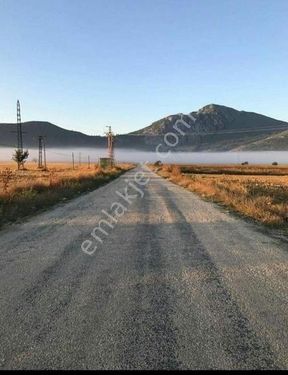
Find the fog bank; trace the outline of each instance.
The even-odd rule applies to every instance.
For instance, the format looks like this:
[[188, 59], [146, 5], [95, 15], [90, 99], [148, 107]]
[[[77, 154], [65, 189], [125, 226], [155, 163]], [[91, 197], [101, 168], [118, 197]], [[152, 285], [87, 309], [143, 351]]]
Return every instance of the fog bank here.
[[[159, 154], [155, 152], [150, 152], [127, 149], [115, 149], [115, 157], [118, 162], [133, 162], [137, 163], [144, 162], [154, 162], [158, 160], [167, 163], [202, 163], [217, 164], [234, 163], [239, 164], [246, 161], [255, 164], [270, 164], [275, 161], [281, 164], [288, 164], [288, 151], [241, 152], [175, 152]], [[107, 150], [94, 148], [56, 149], [48, 148], [46, 152], [47, 154], [47, 162], [72, 162], [72, 152], [74, 153], [75, 163], [79, 163], [79, 159], [83, 163], [87, 162], [89, 156], [92, 163], [98, 162], [100, 157], [107, 157]], [[9, 161], [12, 157], [14, 149], [0, 147], [0, 161]], [[29, 149], [29, 162], [38, 159], [38, 149]]]

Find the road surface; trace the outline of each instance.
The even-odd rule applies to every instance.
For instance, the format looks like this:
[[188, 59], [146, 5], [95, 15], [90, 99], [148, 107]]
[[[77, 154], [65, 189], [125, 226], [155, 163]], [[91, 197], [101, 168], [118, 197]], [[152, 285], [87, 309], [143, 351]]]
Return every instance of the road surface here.
[[[135, 184], [135, 173], [142, 168], [138, 167], [101, 188], [32, 218], [21, 224], [15, 224], [0, 231], [0, 309], [0, 363], [2, 369], [223, 369], [288, 368], [288, 249], [286, 244], [260, 233], [254, 225], [237, 218], [229, 213], [145, 169], [146, 185]], [[117, 220], [111, 216], [112, 229], [102, 222], [104, 231], [94, 230], [102, 219], [108, 219], [101, 211], [110, 212], [111, 205], [118, 202], [122, 204], [122, 215], [119, 204]], [[140, 189], [138, 193], [130, 183], [134, 202], [128, 203], [119, 195], [129, 182]], [[83, 242], [85, 248], [96, 251], [89, 256], [80, 249]]]

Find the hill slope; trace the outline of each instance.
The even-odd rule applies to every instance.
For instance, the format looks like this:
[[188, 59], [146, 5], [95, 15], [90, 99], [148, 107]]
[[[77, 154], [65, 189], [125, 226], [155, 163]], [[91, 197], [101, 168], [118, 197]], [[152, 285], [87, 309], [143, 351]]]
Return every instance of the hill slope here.
[[130, 134], [143, 135], [163, 135], [168, 132], [173, 130], [173, 126], [178, 119], [183, 115], [184, 120], [191, 126], [190, 129], [184, 128], [186, 134], [191, 134], [195, 133], [196, 129], [203, 133], [210, 132], [221, 133], [219, 132], [254, 131], [258, 131], [272, 129], [272, 131], [280, 131], [288, 128], [288, 123], [281, 121], [259, 114], [251, 112], [240, 111], [220, 105], [211, 104], [191, 113], [196, 120], [194, 123], [187, 115], [181, 114], [173, 115], [163, 118], [153, 123], [149, 126], [132, 133]]
[[[196, 121], [191, 120], [188, 115], [176, 114], [161, 119], [144, 128], [129, 134], [117, 135], [116, 140], [116, 147], [123, 148], [154, 151], [158, 144], [162, 143], [162, 150], [165, 151], [164, 136], [167, 132], [175, 132], [174, 126], [176, 121], [182, 117], [189, 124], [190, 128], [180, 125], [186, 135], [179, 135], [179, 142], [173, 151], [227, 151], [236, 149], [243, 150], [288, 150], [288, 123], [252, 112], [238, 111], [232, 108], [211, 104], [195, 112], [191, 112]], [[24, 147], [35, 149], [38, 145], [38, 135], [45, 136], [47, 147], [106, 147], [107, 141], [105, 137], [97, 136], [91, 136], [78, 132], [64, 129], [48, 122], [37, 121], [23, 122], [23, 139]], [[0, 124], [0, 146], [16, 147], [16, 124]]]
[[161, 119], [153, 123], [149, 126], [132, 133], [132, 135], [161, 138], [168, 132], [175, 132], [174, 126], [176, 121], [182, 117], [190, 126], [190, 129], [180, 124], [180, 128], [185, 132], [185, 136], [180, 136], [176, 151], [227, 151], [236, 149], [255, 150], [261, 150], [262, 145], [267, 150], [288, 150], [288, 142], [285, 141], [285, 137], [281, 136], [281, 132], [288, 130], [288, 123], [259, 114], [253, 112], [239, 111], [232, 108], [214, 104], [210, 104], [197, 111], [189, 113], [195, 118], [194, 122], [188, 115], [178, 114], [169, 116]]
[[[48, 147], [68, 147], [72, 146], [83, 147], [99, 145], [103, 143], [102, 138], [104, 137], [94, 136], [89, 136], [80, 132], [73, 131], [64, 129], [49, 122], [35, 121], [31, 121], [22, 123], [23, 135], [23, 141], [24, 147], [38, 147], [38, 136], [41, 135], [46, 137], [46, 143]], [[0, 145], [3, 146], [16, 147], [17, 141], [15, 132], [17, 128], [15, 124], [9, 124], [0, 124]]]
[[276, 150], [281, 151], [288, 150], [288, 130], [275, 134], [274, 134], [264, 139], [252, 142], [239, 148], [239, 150], [248, 151], [263, 151]]

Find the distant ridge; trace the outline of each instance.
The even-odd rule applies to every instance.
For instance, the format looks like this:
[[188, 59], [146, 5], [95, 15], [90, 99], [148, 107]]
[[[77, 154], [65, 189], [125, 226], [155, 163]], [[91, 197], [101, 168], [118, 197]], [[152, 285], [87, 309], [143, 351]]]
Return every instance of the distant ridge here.
[[[60, 127], [49, 122], [39, 121], [22, 122], [23, 136], [24, 147], [38, 147], [38, 136], [41, 135], [46, 137], [46, 142], [48, 147], [65, 147], [76, 146], [80, 147], [95, 146], [95, 144], [101, 143], [101, 136], [90, 136], [77, 131], [68, 130]], [[16, 147], [16, 136], [13, 132], [16, 128], [16, 124], [3, 123], [5, 124], [0, 124], [0, 145], [3, 146]]]
[[[193, 122], [187, 115], [183, 115], [184, 120], [190, 125], [189, 129], [184, 126], [185, 136], [179, 136], [179, 143], [172, 151], [219, 151], [242, 150], [288, 150], [288, 123], [252, 112], [241, 111], [221, 105], [210, 104], [198, 110], [191, 113], [197, 121]], [[61, 148], [66, 147], [106, 147], [106, 138], [99, 136], [90, 136], [77, 131], [67, 130], [48, 122], [40, 121], [23, 122], [24, 137], [23, 135], [24, 147], [35, 149], [38, 145], [38, 135], [46, 136], [47, 147]], [[154, 151], [157, 144], [162, 143], [162, 150], [168, 149], [163, 142], [164, 135], [168, 132], [175, 132], [173, 126], [182, 114], [175, 114], [156, 121], [144, 128], [128, 134], [124, 134], [116, 136], [116, 147], [133, 149]], [[1, 123], [0, 128], [0, 146], [16, 147], [16, 136], [13, 132], [16, 128], [16, 124]]]
[[287, 150], [288, 152], [288, 130], [275, 134], [273, 134], [267, 138], [252, 142], [239, 148], [239, 150], [244, 151], [258, 151], [283, 150]]
[[[218, 133], [238, 131], [259, 130], [266, 130], [271, 129], [274, 131], [279, 131], [288, 129], [288, 123], [283, 121], [278, 120], [259, 114], [253, 112], [239, 111], [229, 107], [214, 104], [210, 104], [198, 110], [190, 113], [196, 120], [195, 124], [192, 124], [187, 115], [183, 115], [187, 122], [191, 124], [191, 129], [185, 129], [186, 134], [191, 134], [195, 133], [196, 129], [205, 133]], [[163, 135], [168, 132], [173, 130], [173, 126], [181, 114], [176, 114], [161, 119], [153, 123], [149, 126], [132, 133], [130, 134], [143, 135]]]

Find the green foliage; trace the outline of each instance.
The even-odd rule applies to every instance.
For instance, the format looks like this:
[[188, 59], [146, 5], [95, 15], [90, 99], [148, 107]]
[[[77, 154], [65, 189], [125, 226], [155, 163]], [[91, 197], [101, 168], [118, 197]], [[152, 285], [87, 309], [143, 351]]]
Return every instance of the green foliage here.
[[21, 166], [24, 167], [24, 164], [27, 160], [29, 155], [29, 151], [27, 150], [16, 149], [13, 155], [12, 159], [17, 163], [18, 167], [19, 170]]

